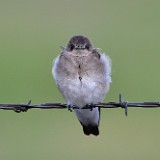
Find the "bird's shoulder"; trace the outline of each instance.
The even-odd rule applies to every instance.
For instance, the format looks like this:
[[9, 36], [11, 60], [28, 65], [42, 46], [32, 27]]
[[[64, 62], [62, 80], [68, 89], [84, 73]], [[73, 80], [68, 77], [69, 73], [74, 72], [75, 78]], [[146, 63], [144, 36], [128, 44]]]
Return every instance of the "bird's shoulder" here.
[[64, 65], [76, 65], [75, 61], [75, 57], [70, 55], [69, 53], [68, 55], [68, 52], [64, 50], [64, 52], [63, 50], [59, 56], [59, 63], [62, 63]]
[[98, 59], [100, 59], [101, 55], [100, 51], [96, 48], [95, 47], [92, 51], [92, 56], [93, 56]]

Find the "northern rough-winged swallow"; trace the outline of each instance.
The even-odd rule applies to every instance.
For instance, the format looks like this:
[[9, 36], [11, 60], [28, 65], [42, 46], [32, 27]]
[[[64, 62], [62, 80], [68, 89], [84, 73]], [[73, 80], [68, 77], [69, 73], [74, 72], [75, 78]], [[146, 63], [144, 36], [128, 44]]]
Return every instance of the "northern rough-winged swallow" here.
[[87, 135], [93, 134], [94, 135], [99, 135], [99, 128], [100, 112], [100, 108], [97, 107], [92, 109], [80, 109], [83, 107], [89, 105], [93, 105], [102, 102], [106, 94], [109, 89], [109, 86], [111, 82], [111, 67], [110, 58], [104, 54], [100, 53], [99, 49], [93, 47], [91, 41], [87, 37], [80, 35], [76, 35], [78, 36], [74, 36], [70, 39], [66, 48], [62, 48], [62, 52], [56, 59], [53, 66], [52, 73], [60, 91], [64, 97], [67, 102], [68, 106], [75, 106], [79, 107], [79, 109], [72, 109], [75, 113], [83, 128], [84, 134]]

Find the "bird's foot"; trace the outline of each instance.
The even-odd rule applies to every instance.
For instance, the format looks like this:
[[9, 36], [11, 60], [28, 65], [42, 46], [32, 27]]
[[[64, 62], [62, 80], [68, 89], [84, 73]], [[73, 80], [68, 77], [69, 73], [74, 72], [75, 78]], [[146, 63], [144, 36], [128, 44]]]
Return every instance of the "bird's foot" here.
[[87, 104], [86, 107], [87, 107], [91, 110], [89, 111], [92, 111], [94, 107], [94, 104], [90, 103], [92, 104]]
[[72, 112], [72, 110], [73, 106], [69, 104], [68, 106], [67, 104], [67, 107], [68, 111]]

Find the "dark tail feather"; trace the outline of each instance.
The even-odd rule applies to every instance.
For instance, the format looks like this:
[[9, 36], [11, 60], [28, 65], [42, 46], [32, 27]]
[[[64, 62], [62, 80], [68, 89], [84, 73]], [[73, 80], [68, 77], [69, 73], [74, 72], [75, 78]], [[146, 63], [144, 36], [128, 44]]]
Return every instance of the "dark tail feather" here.
[[84, 126], [82, 123], [83, 129], [83, 131], [85, 135], [89, 135], [92, 134], [96, 136], [100, 135], [99, 134], [99, 130], [97, 125], [92, 125]]

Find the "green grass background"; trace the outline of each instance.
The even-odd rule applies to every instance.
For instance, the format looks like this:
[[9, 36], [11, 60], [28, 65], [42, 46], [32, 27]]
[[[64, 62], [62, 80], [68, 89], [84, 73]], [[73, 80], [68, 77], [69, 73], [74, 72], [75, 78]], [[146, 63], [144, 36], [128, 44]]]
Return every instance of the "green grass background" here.
[[[142, 101], [160, 101], [159, 97], [160, 85], [159, 63], [160, 57], [160, 1], [156, 0], [80, 0], [0, 0], [0, 103], [26, 103], [31, 99], [32, 103], [55, 102], [64, 102], [64, 101], [56, 86], [51, 74], [52, 62], [55, 57], [61, 52], [60, 45], [65, 46], [69, 38], [76, 34], [82, 34], [87, 36], [92, 39], [94, 46], [100, 48], [110, 56], [112, 60], [112, 78], [113, 82], [105, 102], [110, 101], [118, 101], [118, 94], [122, 93], [125, 100], [135, 102]], [[87, 137], [83, 135], [81, 126], [73, 114], [65, 110], [47, 110], [33, 109], [25, 113], [18, 114], [11, 111], [0, 111], [0, 160], [51, 160], [56, 159], [67, 160], [85, 160], [90, 159], [94, 160], [98, 159], [105, 160], [160, 160], [160, 109], [136, 109], [129, 109], [129, 117], [125, 117], [122, 109], [103, 109], [101, 115], [100, 136], [96, 137], [93, 136]]]

